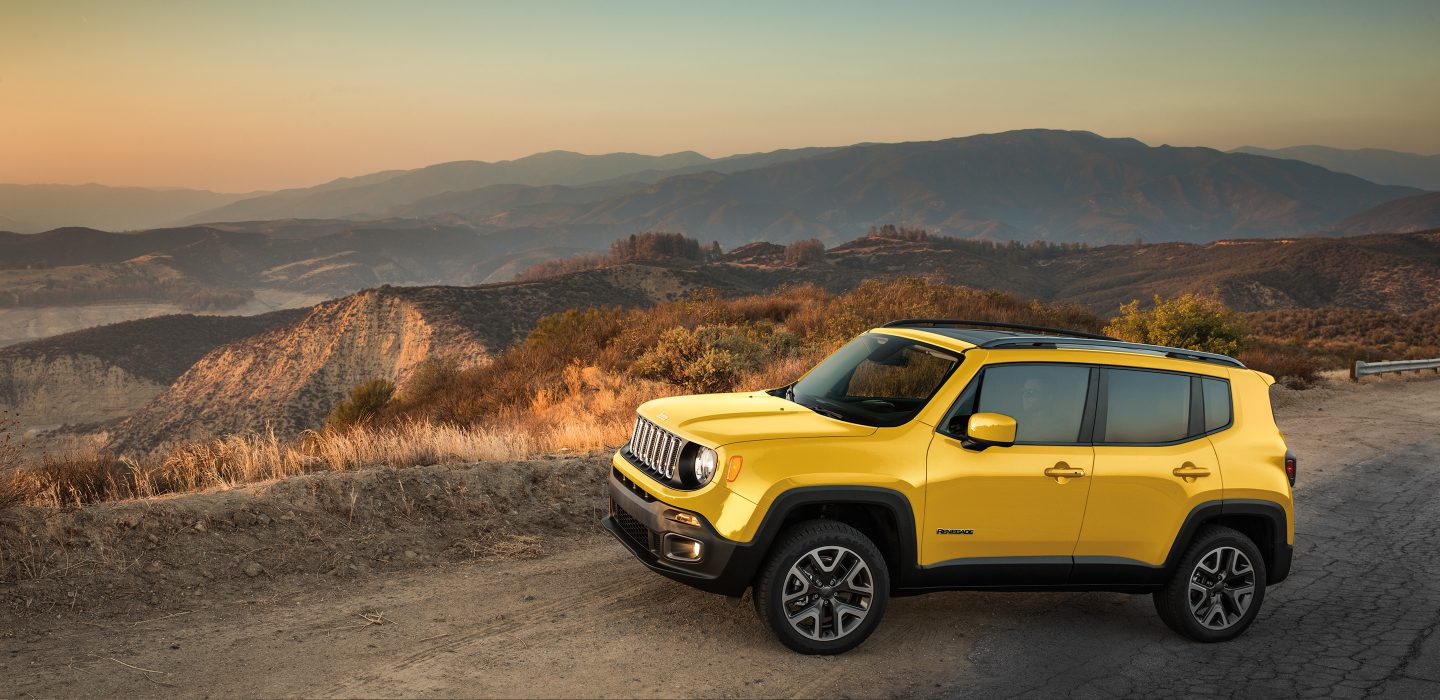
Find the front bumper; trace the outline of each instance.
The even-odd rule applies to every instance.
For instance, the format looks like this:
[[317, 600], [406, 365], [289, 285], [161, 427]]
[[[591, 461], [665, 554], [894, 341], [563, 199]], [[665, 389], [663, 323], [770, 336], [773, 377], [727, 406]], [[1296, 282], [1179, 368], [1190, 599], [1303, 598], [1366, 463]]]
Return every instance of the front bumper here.
[[[645, 565], [660, 574], [699, 589], [730, 596], [740, 596], [750, 584], [763, 552], [753, 544], [735, 542], [719, 535], [705, 517], [695, 513], [700, 522], [698, 526], [677, 522], [666, 517], [665, 512], [680, 510], [659, 500], [612, 467], [609, 480], [610, 512], [602, 521], [602, 526]], [[676, 535], [700, 542], [702, 546], [702, 558], [695, 562], [677, 561], [664, 556], [666, 534]]]

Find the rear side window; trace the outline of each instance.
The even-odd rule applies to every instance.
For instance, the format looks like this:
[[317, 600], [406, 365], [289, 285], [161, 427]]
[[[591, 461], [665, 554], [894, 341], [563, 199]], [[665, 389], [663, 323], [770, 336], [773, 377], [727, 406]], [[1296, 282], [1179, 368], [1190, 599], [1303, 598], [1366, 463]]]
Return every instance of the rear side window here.
[[1017, 423], [1016, 441], [1020, 443], [1065, 444], [1078, 442], [1086, 405], [1090, 368], [1085, 366], [1031, 364], [997, 365], [985, 369], [980, 386], [976, 412], [989, 412], [1003, 414], [1014, 418]]
[[1188, 437], [1191, 396], [1191, 378], [1185, 375], [1139, 370], [1109, 369], [1108, 374], [1108, 398], [1104, 414], [1105, 426], [1103, 441], [1110, 443], [1161, 443], [1181, 440]]
[[1204, 407], [1204, 431], [1209, 432], [1221, 429], [1230, 423], [1231, 419], [1232, 404], [1229, 383], [1223, 380], [1207, 378], [1202, 378], [1203, 403]]

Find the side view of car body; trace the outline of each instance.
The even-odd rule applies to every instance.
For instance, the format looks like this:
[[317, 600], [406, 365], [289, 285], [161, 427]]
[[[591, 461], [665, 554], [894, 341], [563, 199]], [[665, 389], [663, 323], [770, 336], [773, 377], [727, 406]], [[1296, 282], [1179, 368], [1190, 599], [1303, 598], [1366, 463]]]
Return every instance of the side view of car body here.
[[664, 398], [641, 405], [632, 440], [613, 457], [610, 513], [602, 524], [653, 571], [701, 589], [734, 596], [751, 587], [758, 615], [785, 645], [804, 653], [839, 653], [858, 645], [876, 628], [889, 597], [944, 590], [1110, 591], [1151, 594], [1162, 621], [1197, 642], [1237, 637], [1256, 618], [1267, 587], [1283, 581], [1290, 570], [1294, 537], [1293, 483], [1296, 466], [1273, 419], [1268, 392], [1273, 379], [1225, 356], [1132, 343], [1082, 333], [964, 321], [910, 320], [865, 332], [791, 385], [770, 391]]

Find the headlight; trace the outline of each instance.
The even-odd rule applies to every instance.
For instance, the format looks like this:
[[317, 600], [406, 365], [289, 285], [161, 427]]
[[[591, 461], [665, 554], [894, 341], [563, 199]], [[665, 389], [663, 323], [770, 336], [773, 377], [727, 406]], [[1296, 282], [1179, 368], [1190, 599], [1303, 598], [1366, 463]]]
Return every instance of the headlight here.
[[702, 486], [709, 483], [713, 478], [716, 472], [718, 463], [718, 456], [714, 450], [702, 446], [696, 453], [692, 465], [694, 478], [697, 484]]

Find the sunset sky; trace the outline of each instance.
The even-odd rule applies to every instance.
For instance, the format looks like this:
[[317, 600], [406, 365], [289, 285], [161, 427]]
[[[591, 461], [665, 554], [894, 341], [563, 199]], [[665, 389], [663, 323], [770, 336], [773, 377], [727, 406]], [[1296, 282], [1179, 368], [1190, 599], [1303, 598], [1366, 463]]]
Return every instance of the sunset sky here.
[[337, 177], [463, 159], [508, 159], [546, 150], [664, 152], [694, 150], [713, 156], [800, 146], [931, 139], [1029, 127], [1073, 128], [1161, 143], [1223, 147], [1309, 144], [1440, 153], [1440, 2], [755, 2], [47, 2], [0, 1], [0, 182], [175, 186], [237, 191], [311, 185]]

